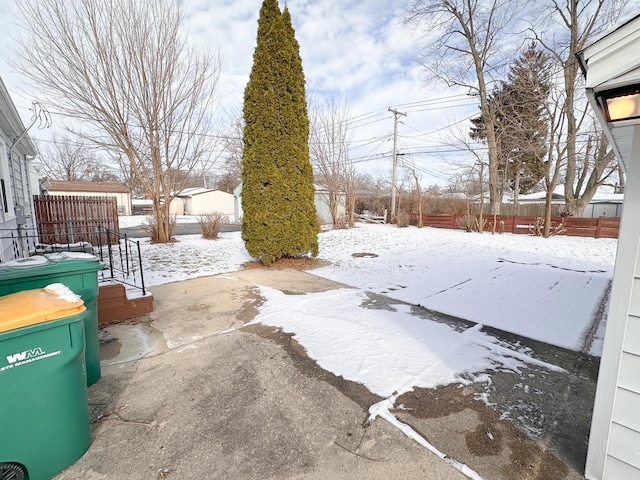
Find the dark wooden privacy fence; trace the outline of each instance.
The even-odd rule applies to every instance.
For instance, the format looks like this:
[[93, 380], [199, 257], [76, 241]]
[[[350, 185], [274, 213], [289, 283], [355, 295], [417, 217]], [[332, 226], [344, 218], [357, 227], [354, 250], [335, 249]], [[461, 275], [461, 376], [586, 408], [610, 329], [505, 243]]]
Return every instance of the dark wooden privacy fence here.
[[[614, 217], [586, 218], [553, 216], [552, 221], [552, 227], [557, 227], [562, 224], [563, 235], [599, 238], [618, 238], [620, 218]], [[501, 231], [516, 234], [532, 234], [539, 217], [531, 216], [499, 215], [484, 215], [484, 231], [492, 231], [494, 222], [496, 232]], [[433, 227], [454, 229], [463, 227], [465, 220], [465, 215], [443, 215], [422, 215], [423, 225]], [[412, 214], [409, 222], [413, 225], [417, 225], [417, 215]]]
[[61, 243], [66, 244], [85, 241], [91, 241], [91, 237], [97, 234], [100, 226], [113, 232], [119, 232], [116, 198], [101, 196], [83, 196], [42, 195], [34, 197], [35, 214], [40, 242], [47, 244]]

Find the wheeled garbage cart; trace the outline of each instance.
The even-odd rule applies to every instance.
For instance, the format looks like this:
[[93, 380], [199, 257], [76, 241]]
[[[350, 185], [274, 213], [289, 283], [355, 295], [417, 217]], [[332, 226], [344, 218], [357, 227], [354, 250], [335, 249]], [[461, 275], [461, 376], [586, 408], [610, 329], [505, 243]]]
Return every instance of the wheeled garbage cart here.
[[60, 283], [45, 288], [26, 290], [0, 297], [0, 480], [10, 479], [47, 480], [78, 460], [90, 446], [90, 423], [86, 380], [84, 323], [86, 311], [81, 298]]
[[85, 355], [88, 386], [94, 383], [101, 377], [98, 331], [98, 271], [102, 270], [103, 265], [98, 258], [87, 253], [75, 252], [62, 252], [40, 256], [36, 256], [15, 260], [0, 264], [0, 296], [28, 289], [42, 288], [52, 283], [62, 283], [83, 299], [87, 312], [85, 319], [85, 326], [86, 348]]

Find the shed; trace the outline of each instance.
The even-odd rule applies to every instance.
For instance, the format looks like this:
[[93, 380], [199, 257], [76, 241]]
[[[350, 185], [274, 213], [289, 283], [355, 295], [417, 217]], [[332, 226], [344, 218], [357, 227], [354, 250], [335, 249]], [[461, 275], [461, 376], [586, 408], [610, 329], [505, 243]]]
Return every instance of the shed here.
[[[621, 217], [624, 194], [610, 192], [600, 187], [584, 210], [582, 216], [586, 218], [611, 217]], [[545, 204], [546, 192], [542, 191], [529, 194], [519, 195], [518, 200], [521, 205], [538, 204]], [[564, 192], [564, 185], [559, 185], [554, 188], [552, 195], [552, 205], [565, 205], [566, 203]]]
[[585, 84], [587, 96], [627, 176], [624, 203], [603, 349], [596, 392], [585, 474], [588, 480], [623, 480], [640, 478], [640, 390], [640, 266], [639, 262], [640, 234], [640, 105], [640, 11], [603, 34], [577, 55], [587, 82]]
[[181, 191], [176, 197], [182, 200], [183, 204], [183, 215], [201, 215], [214, 212], [218, 212], [229, 216], [234, 215], [234, 197], [232, 194], [218, 190], [202, 188], [188, 188]]
[[126, 185], [115, 182], [95, 182], [50, 180], [49, 185], [48, 194], [54, 195], [73, 196], [98, 196], [115, 197], [117, 203], [118, 215], [131, 215], [131, 199], [130, 190]]
[[[314, 205], [316, 209], [316, 213], [325, 221], [331, 221], [331, 217], [329, 205], [328, 190], [314, 183]], [[237, 219], [242, 218], [242, 182], [234, 189], [233, 196], [233, 208]], [[345, 195], [341, 193], [339, 196], [338, 215], [345, 215]]]

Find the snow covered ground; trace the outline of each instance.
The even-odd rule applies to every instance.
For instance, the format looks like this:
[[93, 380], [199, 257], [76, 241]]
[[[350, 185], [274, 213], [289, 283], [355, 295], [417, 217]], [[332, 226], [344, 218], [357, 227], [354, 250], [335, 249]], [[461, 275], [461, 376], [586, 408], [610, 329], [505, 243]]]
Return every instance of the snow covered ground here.
[[[471, 233], [455, 230], [410, 227], [402, 229], [389, 225], [360, 225], [355, 229], [327, 231], [319, 234], [320, 256], [330, 265], [313, 270], [314, 274], [344, 283], [362, 290], [383, 294], [398, 300], [577, 351], [584, 349], [595, 356], [601, 353], [604, 322], [598, 323], [606, 297], [613, 270], [617, 240], [558, 236], [546, 239], [524, 235], [496, 235]], [[222, 233], [218, 241], [203, 240], [199, 235], [179, 235], [177, 243], [157, 245], [142, 239], [146, 284], [150, 286], [202, 276], [234, 271], [250, 259], [238, 232]]]
[[[596, 355], [601, 354], [609, 286], [613, 272], [617, 240], [570, 237], [539, 238], [525, 235], [468, 233], [457, 230], [409, 227], [401, 229], [391, 225], [358, 225], [355, 229], [327, 231], [319, 235], [319, 257], [329, 264], [310, 272], [354, 287], [304, 295], [288, 295], [270, 288], [260, 287], [265, 300], [253, 322], [276, 326], [291, 333], [321, 367], [347, 379], [361, 384], [386, 399], [370, 408], [371, 418], [380, 417], [407, 431], [390, 411], [398, 396], [417, 387], [431, 388], [448, 384], [487, 381], [493, 371], [515, 371], [527, 364], [558, 371], [560, 367], [535, 360], [527, 348], [507, 345], [480, 329], [486, 325], [563, 347]], [[142, 247], [146, 284], [155, 285], [195, 277], [235, 271], [251, 259], [245, 249], [239, 232], [230, 232], [213, 242], [196, 235], [180, 236], [174, 244], [155, 245], [143, 238]], [[412, 311], [413, 304], [477, 323], [468, 327], [426, 320]], [[392, 298], [390, 305], [377, 306], [376, 293]], [[475, 472], [465, 472], [465, 465], [459, 468], [471, 478], [479, 478]]]

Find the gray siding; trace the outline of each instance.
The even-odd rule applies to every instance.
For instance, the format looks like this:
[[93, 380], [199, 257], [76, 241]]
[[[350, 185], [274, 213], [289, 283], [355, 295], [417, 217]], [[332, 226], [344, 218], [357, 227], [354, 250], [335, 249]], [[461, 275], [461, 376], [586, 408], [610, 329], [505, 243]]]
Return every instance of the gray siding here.
[[640, 413], [640, 282], [638, 265], [636, 265], [630, 301], [623, 346], [618, 375], [606, 458], [603, 479], [609, 479], [622, 480], [640, 478]]
[[606, 468], [604, 474], [604, 478], [608, 478], [612, 479], [621, 480], [628, 479], [633, 480], [638, 478], [638, 470], [634, 467], [621, 461], [611, 457], [610, 456], [607, 460]]
[[[620, 480], [632, 480], [638, 478], [638, 469], [640, 469], [640, 454], [637, 449], [640, 444], [640, 432], [615, 423], [612, 423], [609, 441], [609, 448], [607, 458], [605, 465], [605, 479]], [[635, 469], [634, 476], [629, 477], [615, 476], [609, 472], [609, 464], [612, 458]]]

